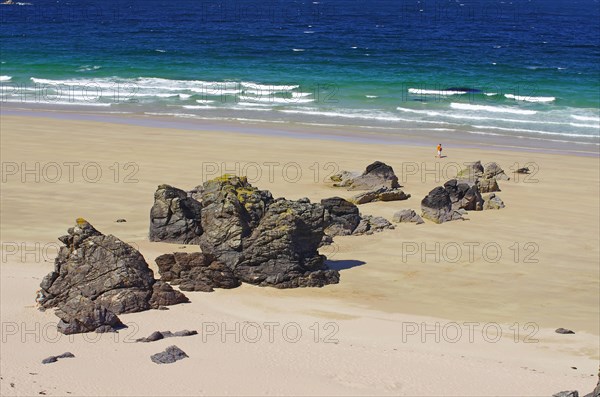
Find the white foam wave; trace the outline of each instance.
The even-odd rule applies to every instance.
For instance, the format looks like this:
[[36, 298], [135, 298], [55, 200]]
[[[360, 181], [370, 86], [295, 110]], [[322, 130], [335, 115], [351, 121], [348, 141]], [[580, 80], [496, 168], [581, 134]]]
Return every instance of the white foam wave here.
[[467, 94], [467, 92], [465, 91], [442, 90], [430, 90], [414, 88], [410, 88], [409, 87], [408, 92], [413, 94], [428, 95], [439, 95], [443, 96], [460, 95]]
[[314, 99], [308, 98], [281, 98], [272, 96], [264, 97], [259, 97], [239, 96], [239, 100], [247, 102], [264, 102], [284, 104], [290, 104], [307, 103], [314, 102]]
[[599, 123], [600, 123], [600, 116], [591, 117], [589, 116], [571, 115], [571, 117], [577, 120], [584, 121], [593, 121]]
[[214, 100], [196, 100], [197, 103], [201, 104], [205, 104], [214, 103]]
[[504, 96], [509, 99], [513, 99], [519, 101], [542, 103], [555, 101], [556, 97], [542, 97], [522, 96], [510, 94], [505, 94]]
[[561, 136], [580, 137], [591, 138], [597, 138], [597, 136], [593, 136], [585, 134], [565, 133], [554, 132], [539, 130], [522, 129], [514, 128], [509, 128], [493, 126], [484, 126], [474, 125], [473, 128], [485, 129], [502, 130], [500, 131], [522, 132], [536, 134], [550, 135]]
[[307, 97], [313, 95], [313, 93], [299, 92], [292, 92], [292, 97], [295, 98]]
[[196, 110], [199, 109], [216, 109], [219, 107], [206, 105], [205, 106], [191, 105], [183, 105], [182, 107], [186, 109]]
[[12, 76], [8, 76], [4, 75], [2, 76], [0, 76], [0, 82], [10, 81], [12, 78]]
[[261, 84], [250, 82], [241, 82], [241, 86], [248, 89], [253, 90], [264, 92], [266, 91], [273, 92], [281, 92], [290, 91], [294, 89], [299, 88], [299, 85], [271, 85]]
[[97, 70], [101, 69], [101, 66], [93, 65], [83, 65], [77, 69], [77, 72], [81, 72]]
[[598, 124], [589, 124], [573, 123], [569, 123], [569, 125], [576, 127], [585, 128], [589, 128], [600, 129], [600, 125]]
[[295, 49], [291, 49], [295, 52], [303, 52], [306, 50], [304, 49], [299, 49], [293, 48]]
[[378, 98], [378, 96], [374, 95], [365, 95], [365, 97], [371, 99]]
[[481, 111], [491, 112], [498, 113], [507, 113], [527, 115], [532, 115], [537, 113], [537, 111], [512, 108], [504, 107], [500, 107], [484, 105], [478, 105], [458, 103], [451, 103], [450, 107], [454, 109], [464, 110]]

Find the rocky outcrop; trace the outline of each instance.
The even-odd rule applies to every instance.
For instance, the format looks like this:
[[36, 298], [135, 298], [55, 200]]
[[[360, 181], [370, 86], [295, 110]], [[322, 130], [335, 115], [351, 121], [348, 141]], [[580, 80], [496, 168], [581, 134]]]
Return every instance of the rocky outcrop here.
[[212, 292], [216, 288], [221, 288], [228, 289], [238, 287], [240, 282], [229, 267], [220, 262], [207, 260], [202, 253], [190, 253], [179, 252], [172, 254], [165, 254], [158, 257], [156, 261], [162, 281], [166, 281], [174, 285], [179, 285], [179, 288], [184, 291], [195, 291]]
[[482, 210], [484, 201], [475, 182], [461, 181], [457, 181], [456, 179], [452, 179], [444, 184], [444, 189], [448, 192], [453, 210], [463, 209], [468, 211], [471, 210]]
[[506, 175], [504, 171], [498, 164], [494, 162], [491, 162], [484, 165], [483, 176], [484, 179], [489, 178], [493, 178], [499, 180], [510, 180], [510, 178]]
[[160, 185], [154, 195], [154, 203], [150, 213], [150, 224], [149, 237], [150, 241], [158, 241], [187, 244], [198, 244], [202, 235], [201, 216], [201, 205], [198, 201], [191, 197], [184, 191], [168, 185]]
[[350, 190], [376, 190], [380, 188], [396, 189], [401, 187], [398, 182], [398, 178], [395, 174], [392, 167], [382, 162], [377, 161], [369, 165], [361, 175], [357, 175], [350, 172], [344, 171], [342, 173], [332, 176], [331, 179], [336, 182], [333, 186], [346, 187]]
[[162, 352], [155, 354], [151, 356], [151, 360], [155, 363], [160, 364], [167, 364], [175, 362], [189, 357], [185, 352], [176, 346], [174, 345], [168, 347]]
[[329, 270], [325, 264], [325, 257], [319, 254], [317, 250], [323, 238], [326, 225], [324, 207], [320, 204], [313, 204], [307, 199], [294, 200], [274, 199], [270, 192], [257, 189], [247, 182], [247, 178], [226, 175], [207, 182], [194, 195], [202, 205], [201, 218], [203, 229], [200, 244], [204, 256], [203, 260], [211, 265], [210, 271], [220, 271], [211, 264], [217, 262], [227, 266], [240, 281], [263, 286], [272, 286], [280, 288], [325, 286], [323, 285], [339, 282], [339, 273], [334, 270]]
[[420, 224], [424, 223], [423, 219], [412, 209], [403, 209], [394, 213], [392, 221], [396, 223], [413, 223]]
[[58, 239], [64, 244], [55, 260], [55, 269], [45, 277], [41, 283], [39, 303], [42, 308], [57, 308], [56, 313], [61, 320], [57, 328], [64, 333], [74, 333], [95, 331], [104, 332], [116, 329], [122, 325], [116, 314], [136, 312], [189, 301], [184, 295], [172, 289], [169, 285], [155, 280], [151, 269], [137, 250], [112, 235], [103, 235], [84, 219], [78, 218], [76, 226], [68, 229], [68, 234]]
[[410, 194], [405, 194], [401, 189], [397, 188], [380, 187], [380, 188], [357, 194], [350, 199], [351, 202], [359, 205], [378, 201], [394, 201], [405, 200], [410, 198]]
[[504, 203], [503, 202], [494, 192], [490, 194], [483, 197], [484, 202], [483, 205], [483, 209], [487, 210], [490, 209], [501, 209], [505, 207]]
[[454, 210], [451, 198], [449, 192], [443, 187], [440, 186], [435, 188], [421, 201], [422, 217], [430, 220], [436, 223], [441, 223], [454, 220], [462, 220], [463, 218], [460, 212]]

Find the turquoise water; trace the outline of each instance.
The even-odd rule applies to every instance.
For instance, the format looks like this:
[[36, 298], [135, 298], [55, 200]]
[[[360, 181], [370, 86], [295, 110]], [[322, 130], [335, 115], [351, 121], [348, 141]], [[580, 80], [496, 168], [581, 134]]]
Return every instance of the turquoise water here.
[[157, 1], [54, 2], [32, 0], [32, 4], [0, 6], [0, 81], [2, 102], [8, 104], [72, 107], [76, 109], [207, 119], [266, 120], [274, 122], [380, 127], [397, 133], [433, 130], [452, 134], [456, 132], [572, 142], [598, 146], [600, 125], [600, 3], [596, 1], [370, 1], [190, 1]]

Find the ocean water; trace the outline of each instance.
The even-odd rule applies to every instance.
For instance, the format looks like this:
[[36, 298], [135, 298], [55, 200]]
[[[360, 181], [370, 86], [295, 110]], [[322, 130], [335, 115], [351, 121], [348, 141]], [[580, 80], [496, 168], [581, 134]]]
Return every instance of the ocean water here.
[[355, 125], [385, 129], [393, 133], [439, 131], [451, 138], [456, 133], [571, 142], [600, 146], [600, 4], [598, 0], [511, 1], [475, 0], [430, 1], [376, 0], [263, 1], [179, 0], [109, 0], [101, 2], [30, 0], [12, 5], [0, 5], [0, 103], [10, 105], [81, 108], [85, 111], [173, 116], [178, 118], [257, 120], [318, 125]]

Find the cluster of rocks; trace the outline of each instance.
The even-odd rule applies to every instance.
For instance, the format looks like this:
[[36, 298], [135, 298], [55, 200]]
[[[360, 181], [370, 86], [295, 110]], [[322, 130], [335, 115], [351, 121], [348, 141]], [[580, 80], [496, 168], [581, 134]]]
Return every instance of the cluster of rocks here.
[[364, 172], [360, 174], [344, 171], [331, 177], [335, 187], [345, 187], [350, 191], [363, 190], [367, 191], [354, 196], [348, 200], [358, 205], [378, 201], [392, 201], [405, 200], [410, 198], [410, 194], [406, 194], [402, 191], [392, 167], [382, 162], [377, 161], [367, 166]]
[[[467, 168], [458, 174], [457, 178], [450, 180], [443, 185], [435, 188], [421, 201], [422, 217], [437, 223], [441, 223], [454, 220], [463, 220], [467, 211], [476, 211], [492, 209], [500, 209], [506, 207], [502, 201], [494, 192], [501, 191], [496, 179], [509, 179], [501, 168], [495, 163], [489, 163], [484, 166], [478, 161], [470, 164]], [[482, 193], [490, 193], [483, 197]]]
[[42, 309], [56, 308], [55, 313], [60, 319], [57, 327], [59, 331], [65, 334], [88, 332], [108, 332], [124, 327], [117, 314], [137, 312], [180, 303], [188, 302], [187, 297], [164, 282], [155, 279], [152, 271], [139, 251], [112, 235], [103, 235], [84, 219], [78, 218], [74, 227], [68, 229], [68, 234], [58, 238], [64, 245], [60, 249], [55, 260], [55, 268], [41, 282], [37, 300]]
[[153, 241], [186, 243], [198, 242], [202, 250], [202, 255], [175, 254], [158, 258], [160, 272], [166, 276], [165, 280], [175, 281], [185, 290], [211, 291], [213, 287], [232, 288], [244, 282], [262, 286], [273, 286], [279, 288], [306, 287], [318, 287], [339, 282], [339, 272], [327, 268], [324, 256], [319, 254], [318, 249], [322, 242], [326, 225], [324, 207], [305, 198], [297, 200], [274, 199], [269, 191], [256, 189], [245, 178], [232, 175], [223, 176], [204, 183], [188, 193], [167, 185], [159, 185], [151, 212], [150, 236]]

